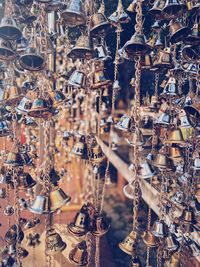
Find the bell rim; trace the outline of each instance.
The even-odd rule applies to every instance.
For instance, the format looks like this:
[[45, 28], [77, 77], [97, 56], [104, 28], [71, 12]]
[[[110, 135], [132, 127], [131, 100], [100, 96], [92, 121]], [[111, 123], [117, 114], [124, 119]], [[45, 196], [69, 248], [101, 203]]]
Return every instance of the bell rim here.
[[[176, 43], [182, 41], [183, 38], [187, 36], [186, 35], [190, 32], [190, 29], [187, 27], [183, 27], [181, 28], [175, 32], [175, 33], [170, 36], [170, 40], [172, 43]], [[178, 35], [181, 34], [181, 35], [178, 39]]]
[[123, 242], [120, 242], [119, 245], [118, 245], [120, 249], [124, 252], [129, 255], [132, 255], [132, 250], [127, 250], [123, 248]]
[[[93, 55], [93, 50], [88, 48], [80, 47], [73, 47], [67, 55], [69, 56], [67, 57], [74, 58], [87, 59], [88, 57], [92, 57]], [[90, 52], [89, 53], [91, 54], [86, 55], [86, 53]]]
[[[22, 33], [20, 29], [21, 28], [19, 28], [15, 26], [10, 26], [2, 25], [4, 26], [0, 26], [0, 37], [1, 37], [8, 40], [17, 40], [21, 38], [22, 37]], [[14, 28], [16, 32], [14, 36], [2, 34], [1, 31], [2, 29], [5, 30], [8, 28]]]
[[[51, 205], [51, 209], [53, 212], [57, 210], [62, 208], [64, 206], [70, 202], [71, 198], [72, 197], [67, 196], [66, 199], [63, 200], [62, 203], [52, 206]], [[50, 202], [51, 200], [51, 195], [50, 197]]]
[[10, 56], [7, 55], [7, 56], [0, 55], [0, 59], [3, 60], [9, 61], [10, 60], [14, 60], [15, 59], [17, 55], [16, 55], [15, 51], [9, 48], [6, 48], [0, 47], [0, 51], [3, 50], [10, 52], [12, 55]]
[[[103, 31], [105, 33], [109, 30], [111, 26], [109, 22], [110, 21], [105, 21], [101, 23], [101, 24], [93, 26], [94, 27], [90, 28], [90, 32], [92, 36], [96, 36], [100, 33], [99, 32]], [[104, 29], [104, 26], [106, 26], [106, 29]]]
[[55, 1], [51, 3], [51, 0], [49, 2], [49, 6], [48, 4], [46, 8], [45, 6], [45, 10], [48, 12], [51, 11], [55, 11], [53, 12], [64, 9], [65, 5], [60, 1], [56, 2]]
[[86, 235], [86, 234], [88, 231], [88, 229], [81, 228], [77, 226], [76, 227], [74, 223], [69, 223], [71, 224], [67, 225], [67, 229], [69, 233], [75, 236], [80, 236], [78, 237], [82, 236]]
[[[43, 56], [41, 55], [40, 55], [33, 53], [25, 53], [21, 55], [18, 61], [21, 67], [26, 70], [33, 71], [39, 71], [43, 69], [45, 65], [45, 61]], [[26, 64], [24, 64], [23, 60], [25, 57], [29, 57], [32, 56], [41, 60], [42, 60], [42, 64], [40, 66], [36, 67], [31, 67]]]
[[[63, 17], [64, 21], [69, 23], [69, 25], [74, 26], [76, 26], [85, 25], [86, 21], [85, 14], [74, 10], [74, 11], [71, 10], [67, 8], [68, 9], [63, 10], [63, 12], [61, 12], [61, 16]], [[67, 19], [68, 18], [64, 16], [68, 15], [72, 15], [72, 17], [75, 13], [76, 16], [80, 16], [78, 17], [82, 19], [79, 22], [78, 20], [73, 18]], [[77, 22], [75, 23], [72, 22]]]
[[45, 109], [39, 111], [35, 110], [32, 110], [28, 111], [28, 115], [31, 117], [36, 118], [48, 118], [52, 116], [53, 116], [53, 114], [51, 110], [47, 108], [43, 108]]
[[37, 210], [30, 206], [27, 208], [30, 212], [31, 212], [35, 214], [46, 214], [51, 213], [53, 212], [49, 209], [48, 211], [41, 210]]
[[136, 175], [140, 178], [145, 179], [152, 178], [156, 173], [155, 169], [150, 176], [150, 174], [145, 176], [137, 174], [139, 175]]

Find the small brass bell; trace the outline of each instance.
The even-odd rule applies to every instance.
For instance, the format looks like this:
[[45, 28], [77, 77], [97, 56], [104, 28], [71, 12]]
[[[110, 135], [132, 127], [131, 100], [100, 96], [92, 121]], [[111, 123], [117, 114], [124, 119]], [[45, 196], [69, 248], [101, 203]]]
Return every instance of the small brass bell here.
[[0, 27], [0, 36], [5, 39], [14, 40], [20, 39], [22, 35], [22, 33], [18, 26], [17, 27], [16, 21], [12, 18], [5, 17], [1, 20]]
[[107, 19], [104, 14], [103, 14], [99, 12], [94, 14], [93, 14], [90, 19], [90, 33], [92, 37], [95, 37], [105, 35], [108, 31], [110, 27], [110, 25]]
[[169, 18], [176, 17], [181, 10], [182, 10], [182, 6], [179, 1], [180, 0], [167, 0], [165, 4], [165, 5], [162, 10], [162, 14], [167, 18]]
[[127, 254], [132, 255], [134, 248], [136, 242], [137, 234], [136, 232], [132, 231], [124, 240], [123, 242], [119, 243], [119, 248], [124, 252]]
[[155, 171], [152, 167], [147, 161], [148, 160], [143, 159], [141, 163], [139, 164], [138, 177], [143, 178], [141, 179], [146, 179], [150, 178], [154, 176], [156, 172]]
[[129, 131], [131, 127], [132, 123], [132, 118], [126, 115], [124, 115], [120, 118], [119, 122], [115, 125], [115, 128], [125, 131]]
[[104, 217], [105, 216], [100, 215], [96, 215], [93, 222], [92, 233], [95, 236], [102, 236], [106, 234], [108, 232], [110, 225], [108, 225]]
[[88, 254], [87, 250], [86, 241], [82, 241], [73, 249], [72, 249], [69, 255], [69, 259], [72, 264], [75, 264], [79, 266], [83, 266], [87, 265], [88, 261]]
[[180, 220], [185, 224], [190, 224], [195, 223], [195, 218], [193, 209], [190, 207], [185, 209], [184, 209], [180, 217]]
[[106, 72], [105, 74], [104, 70], [97, 70], [93, 73], [92, 78], [91, 90], [92, 89], [99, 89], [105, 87], [103, 88], [110, 86], [112, 83], [112, 81], [106, 77]]
[[168, 235], [165, 239], [165, 246], [168, 251], [172, 251], [176, 250], [179, 246], [179, 242], [178, 242], [173, 234]]
[[40, 214], [47, 214], [53, 211], [50, 210], [50, 200], [48, 196], [38, 195], [37, 195], [35, 199], [31, 205], [31, 206], [27, 208], [33, 213]]
[[66, 195], [62, 189], [59, 188], [57, 189], [56, 190], [51, 192], [50, 195], [51, 209], [53, 212], [58, 209], [59, 209], [63, 206], [67, 204], [71, 199], [70, 197]]
[[4, 161], [4, 165], [13, 167], [18, 166], [22, 166], [23, 164], [22, 159], [20, 153], [14, 152], [9, 152], [7, 156], [7, 158], [5, 162]]
[[73, 223], [70, 223], [67, 228], [68, 228], [69, 233], [71, 233], [71, 234], [79, 237], [84, 235], [88, 232], [89, 226], [89, 216], [88, 214], [85, 206], [83, 206], [81, 210], [77, 213]]
[[170, 263], [170, 267], [179, 267], [180, 265], [180, 258], [181, 254], [180, 256], [180, 251], [175, 252], [173, 255], [172, 255]]
[[86, 35], [81, 35], [78, 39], [75, 45], [70, 51], [68, 54], [69, 57], [75, 59], [79, 58], [80, 59], [91, 59], [93, 55], [94, 51], [93, 50], [92, 42], [90, 36]]
[[18, 188], [19, 190], [23, 190], [28, 188], [32, 188], [36, 183], [36, 182], [29, 173], [22, 173], [19, 175], [19, 179], [18, 182], [19, 180]]
[[64, 20], [67, 24], [71, 26], [75, 26], [84, 25], [86, 22], [86, 16], [83, 7], [83, 3], [79, 0], [71, 0], [67, 5], [66, 9], [65, 10], [61, 12], [61, 15]]
[[13, 86], [8, 86], [4, 92], [3, 99], [7, 105], [13, 105], [19, 103], [20, 101], [23, 97], [23, 90], [19, 87], [16, 85], [11, 85]]
[[144, 55], [149, 49], [145, 42], [145, 40], [144, 35], [136, 33], [131, 37], [131, 39], [130, 40], [126, 42], [123, 48], [125, 50], [129, 57], [134, 57], [136, 55]]
[[38, 71], [42, 69], [44, 69], [43, 68], [45, 64], [44, 58], [36, 49], [32, 47], [28, 47], [20, 57], [19, 59], [19, 63], [22, 68], [26, 70], [33, 71]]
[[157, 247], [159, 243], [158, 240], [158, 238], [153, 235], [150, 231], [145, 231], [142, 235], [142, 236], [143, 241], [147, 247]]
[[185, 39], [186, 36], [188, 36], [190, 29], [186, 27], [183, 27], [180, 22], [171, 20], [169, 26], [170, 24], [170, 39], [171, 43], [177, 43]]
[[63, 241], [60, 235], [53, 230], [51, 230], [47, 232], [46, 241], [46, 254], [52, 256], [50, 255], [55, 255], [63, 251], [66, 247], [66, 243], [64, 242]]
[[11, 44], [8, 40], [4, 40], [3, 38], [0, 38], [0, 59], [4, 61], [8, 61], [12, 60], [16, 57], [16, 53], [15, 53]]
[[161, 148], [161, 149], [158, 154], [157, 153], [153, 161], [152, 162], [153, 165], [161, 169], [165, 169], [168, 168], [169, 164], [170, 166], [170, 161], [168, 155], [167, 156], [165, 148]]
[[68, 81], [68, 85], [69, 85], [75, 88], [85, 88], [86, 86], [86, 77], [84, 73], [80, 71], [76, 70], [75, 70], [70, 77]]
[[158, 19], [161, 19], [163, 17], [162, 12], [162, 10], [165, 5], [165, 1], [163, 0], [156, 0], [154, 3], [153, 7], [150, 9], [149, 10], [149, 14], [150, 14], [154, 17]]
[[156, 58], [154, 62], [153, 61], [153, 66], [157, 68], [171, 68], [172, 66], [172, 58], [171, 53], [169, 48], [164, 48], [164, 50], [159, 50]]
[[168, 136], [167, 143], [172, 144], [178, 144], [182, 145], [185, 144], [181, 130], [178, 127], [177, 129], [171, 130], [169, 131]]
[[46, 99], [39, 97], [41, 98], [36, 98], [33, 102], [31, 108], [28, 112], [28, 115], [35, 118], [47, 118], [52, 115], [52, 113], [50, 109], [50, 105], [49, 101], [46, 100]]
[[152, 234], [156, 237], [162, 238], [166, 235], [165, 230], [165, 226], [163, 221], [159, 220], [160, 221], [155, 221], [152, 227], [152, 231], [151, 229]]
[[86, 153], [86, 147], [85, 138], [83, 135], [78, 142], [76, 142], [72, 148], [71, 153], [72, 154], [78, 157], [83, 158], [84, 158], [84, 157]]

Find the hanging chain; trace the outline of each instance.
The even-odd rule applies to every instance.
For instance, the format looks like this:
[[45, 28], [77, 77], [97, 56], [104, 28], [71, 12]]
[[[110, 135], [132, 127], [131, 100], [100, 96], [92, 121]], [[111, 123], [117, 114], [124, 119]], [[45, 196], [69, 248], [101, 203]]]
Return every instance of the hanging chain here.
[[95, 237], [96, 242], [95, 257], [95, 267], [100, 267], [100, 238], [99, 237]]
[[155, 73], [155, 89], [154, 93], [156, 97], [157, 100], [158, 97], [158, 91], [159, 77], [159, 73]]

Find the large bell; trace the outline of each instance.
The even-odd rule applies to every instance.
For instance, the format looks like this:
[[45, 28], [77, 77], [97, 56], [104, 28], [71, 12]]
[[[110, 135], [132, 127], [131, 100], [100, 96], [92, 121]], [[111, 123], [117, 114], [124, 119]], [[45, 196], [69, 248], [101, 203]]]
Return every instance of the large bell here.
[[176, 250], [179, 246], [179, 242], [178, 242], [173, 234], [168, 235], [165, 239], [165, 248], [170, 251], [172, 251]]
[[105, 216], [100, 215], [96, 215], [93, 222], [92, 233], [94, 236], [98, 236], [99, 237], [104, 235], [108, 232], [110, 225], [108, 225], [104, 217]]
[[17, 152], [9, 152], [6, 159], [4, 163], [4, 165], [12, 167], [21, 166], [23, 166], [23, 162], [21, 156], [21, 154]]
[[71, 263], [79, 266], [83, 266], [87, 265], [88, 261], [88, 254], [87, 250], [86, 241], [82, 241], [77, 245], [76, 245], [74, 249], [72, 249], [69, 255], [69, 259]]
[[83, 135], [78, 142], [76, 142], [72, 148], [71, 153], [72, 154], [78, 157], [83, 158], [85, 157], [86, 151], [86, 147], [85, 138]]
[[187, 27], [183, 27], [180, 22], [171, 20], [169, 26], [170, 24], [170, 30], [169, 28], [170, 34], [170, 39], [171, 43], [177, 43], [184, 40], [187, 35], [188, 37], [188, 35], [190, 31], [191, 30]]
[[23, 97], [23, 92], [22, 88], [21, 88], [16, 85], [11, 85], [13, 86], [8, 86], [4, 92], [3, 99], [7, 105], [13, 105], [18, 103]]
[[149, 14], [150, 14], [154, 17], [158, 19], [162, 18], [163, 17], [162, 14], [162, 10], [165, 5], [165, 1], [163, 0], [156, 0], [154, 3], [153, 7], [150, 9], [149, 10]]
[[135, 245], [137, 236], [137, 233], [133, 231], [124, 239], [124, 241], [120, 243], [119, 244], [119, 248], [124, 252], [127, 254], [132, 255]]
[[24, 96], [21, 100], [19, 104], [16, 108], [16, 109], [18, 113], [26, 114], [30, 109], [32, 105], [31, 99], [26, 96]]
[[50, 210], [50, 200], [48, 196], [38, 195], [37, 195], [35, 199], [28, 209], [33, 213], [38, 214], [47, 214], [53, 211]]
[[19, 179], [18, 182], [19, 180], [18, 188], [19, 190], [23, 190], [28, 188], [32, 188], [36, 183], [36, 182], [29, 173], [22, 173], [19, 175]]
[[28, 47], [26, 51], [21, 55], [19, 59], [19, 63], [22, 68], [26, 70], [33, 71], [41, 71], [39, 70], [43, 69], [45, 63], [44, 58], [42, 55], [37, 52], [37, 49], [30, 47]]
[[109, 29], [110, 27], [110, 25], [107, 19], [104, 14], [103, 14], [99, 12], [94, 14], [93, 14], [90, 19], [90, 30], [91, 36], [95, 37], [105, 35]]
[[155, 221], [152, 227], [152, 231], [151, 229], [152, 234], [156, 237], [162, 238], [165, 237], [166, 233], [165, 232], [165, 226], [163, 221], [159, 220], [160, 221]]
[[90, 36], [86, 35], [81, 35], [78, 39], [75, 45], [70, 51], [68, 54], [69, 57], [71, 58], [78, 59], [76, 58], [83, 59], [91, 59], [93, 55], [93, 49], [92, 42]]
[[125, 50], [129, 57], [133, 57], [137, 55], [144, 55], [149, 49], [150, 48], [146, 45], [144, 35], [142, 34], [135, 33], [131, 38], [130, 40], [126, 42], [123, 48]]
[[33, 102], [31, 108], [28, 112], [28, 115], [35, 118], [46, 118], [52, 115], [50, 108], [50, 102], [45, 99], [41, 97], [40, 98], [36, 98]]
[[156, 172], [155, 171], [152, 167], [147, 161], [148, 160], [143, 159], [141, 163], [139, 164], [138, 177], [143, 178], [141, 179], [146, 179], [150, 178], [154, 176]]
[[16, 54], [11, 44], [8, 40], [4, 40], [3, 38], [0, 38], [0, 60], [7, 61], [13, 60], [16, 56]]
[[62, 12], [61, 11], [61, 15], [66, 23], [71, 26], [77, 26], [82, 25], [86, 23], [86, 17], [85, 13], [83, 9], [83, 5], [82, 1], [78, 0], [72, 0], [67, 4], [67, 8]]
[[162, 10], [162, 14], [167, 18], [171, 18], [176, 17], [181, 10], [182, 10], [182, 6], [179, 1], [180, 0], [167, 0], [165, 3], [165, 4]]
[[184, 145], [185, 143], [181, 130], [178, 128], [173, 130], [170, 130], [168, 133], [167, 143], [172, 144], [177, 144]]
[[106, 77], [106, 72], [105, 74], [104, 70], [96, 70], [92, 75], [92, 80], [91, 89], [99, 89], [105, 87], [103, 88], [110, 86], [112, 83], [112, 81]]
[[0, 36], [5, 39], [13, 40], [17, 40], [21, 38], [22, 37], [22, 33], [18, 26], [17, 27], [16, 21], [12, 18], [5, 17], [1, 20], [0, 27]]
[[85, 76], [84, 72], [76, 70], [71, 74], [71, 75], [68, 81], [68, 85], [69, 85], [75, 88], [85, 88], [86, 86], [86, 74]]
[[84, 235], [88, 232], [89, 228], [89, 216], [88, 214], [85, 206], [83, 206], [81, 210], [77, 213], [73, 223], [70, 223], [67, 228], [68, 230], [71, 234], [79, 237]]
[[46, 254], [50, 256], [55, 255], [63, 251], [66, 247], [66, 243], [64, 242], [63, 241], [60, 235], [53, 230], [51, 230], [47, 232], [46, 241], [45, 239], [46, 245]]
[[158, 238], [153, 235], [150, 231], [145, 231], [142, 235], [143, 242], [144, 242], [147, 247], [157, 247], [159, 245]]
[[154, 62], [153, 61], [153, 66], [159, 69], [160, 68], [171, 68], [172, 66], [172, 58], [171, 53], [169, 48], [165, 48], [164, 50], [159, 50], [156, 58]]
[[71, 199], [70, 197], [66, 195], [62, 189], [59, 188], [57, 189], [56, 190], [51, 192], [50, 194], [51, 210], [54, 211], [61, 208], [63, 206], [67, 204]]
[[126, 115], [123, 115], [115, 126], [115, 128], [125, 131], [129, 131], [132, 125], [132, 118]]

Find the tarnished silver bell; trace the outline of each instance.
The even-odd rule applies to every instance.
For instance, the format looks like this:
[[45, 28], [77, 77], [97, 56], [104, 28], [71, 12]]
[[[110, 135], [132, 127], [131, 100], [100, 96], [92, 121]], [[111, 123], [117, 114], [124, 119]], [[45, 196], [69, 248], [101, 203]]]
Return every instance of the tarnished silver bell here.
[[170, 39], [171, 43], [177, 43], [184, 40], [188, 35], [190, 31], [191, 30], [187, 27], [183, 27], [180, 22], [171, 20], [169, 25], [170, 27], [169, 32], [170, 30]]
[[165, 230], [165, 226], [163, 221], [159, 220], [160, 221], [155, 221], [152, 227], [152, 230], [151, 231], [153, 235], [157, 237], [162, 238], [166, 235]]
[[125, 50], [129, 57], [134, 57], [136, 55], [144, 55], [149, 49], [150, 48], [146, 45], [144, 35], [136, 33], [131, 37], [131, 39], [130, 40], [126, 42], [123, 48]]
[[85, 76], [84, 72], [76, 70], [75, 70], [70, 77], [68, 81], [68, 85], [69, 85], [75, 88], [85, 88], [86, 86], [86, 74]]
[[37, 51], [38, 49], [32, 47], [28, 47], [20, 56], [19, 61], [20, 66], [24, 69], [31, 71], [39, 71], [44, 68], [45, 62], [43, 55], [41, 54]]
[[28, 208], [32, 213], [41, 214], [47, 214], [52, 212], [50, 208], [50, 200], [48, 196], [38, 195], [37, 195], [33, 202]]
[[0, 36], [5, 39], [13, 40], [17, 40], [21, 38], [22, 34], [21, 30], [20, 29], [17, 24], [16, 20], [10, 17], [5, 17], [1, 20], [0, 27]]
[[122, 1], [120, 0], [118, 2], [117, 10], [112, 13], [109, 17], [110, 18], [108, 18], [110, 22], [113, 26], [118, 27], [116, 26], [120, 23], [121, 24], [129, 23], [131, 19], [128, 15], [124, 10], [123, 8]]
[[177, 17], [177, 16], [180, 12], [181, 10], [182, 12], [182, 8], [183, 8], [179, 1], [180, 0], [167, 0], [165, 3], [165, 4], [162, 10], [162, 14], [167, 18], [172, 18]]
[[105, 36], [106, 34], [110, 28], [110, 24], [105, 16], [105, 15], [100, 12], [93, 14], [90, 19], [90, 32], [91, 36], [95, 37], [100, 36]]
[[118, 130], [128, 131], [130, 130], [132, 123], [132, 118], [126, 115], [124, 115], [120, 118], [119, 122], [115, 125], [115, 128], [120, 129]]
[[82, 1], [78, 0], [72, 0], [68, 2], [66, 9], [61, 12], [61, 15], [64, 20], [67, 24], [71, 26], [75, 26], [84, 25], [86, 22], [86, 16], [83, 8], [83, 4]]
[[165, 239], [165, 246], [167, 250], [172, 251], [176, 250], [179, 246], [179, 242], [178, 242], [173, 234], [169, 234]]

